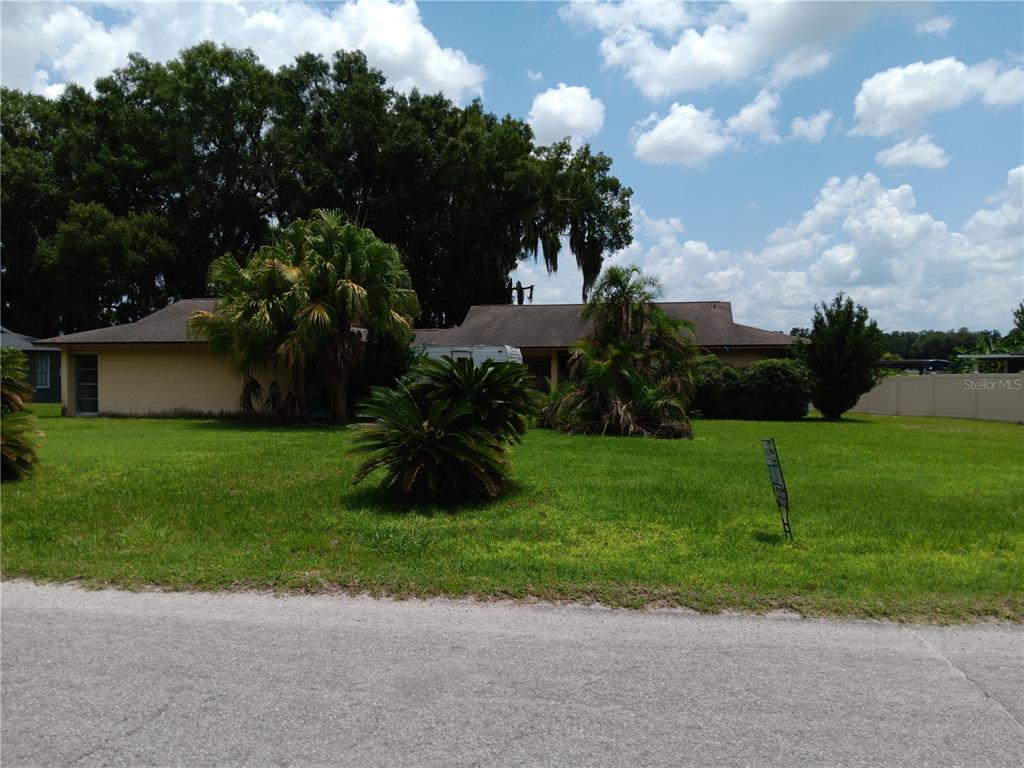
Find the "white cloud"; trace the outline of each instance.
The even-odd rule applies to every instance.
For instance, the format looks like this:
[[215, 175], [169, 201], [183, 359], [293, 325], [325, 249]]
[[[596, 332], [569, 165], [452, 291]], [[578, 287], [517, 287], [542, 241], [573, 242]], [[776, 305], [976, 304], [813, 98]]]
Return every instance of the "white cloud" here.
[[568, 136], [575, 142], [597, 133], [604, 124], [604, 105], [599, 99], [591, 95], [589, 88], [581, 86], [569, 86], [561, 82], [557, 87], [540, 93], [534, 98], [528, 119], [538, 142], [542, 144], [548, 144]]
[[[685, 238], [681, 220], [652, 217], [634, 203], [635, 243], [610, 258], [609, 263], [636, 263], [662, 280], [666, 300], [731, 300], [736, 321], [782, 331], [809, 322], [815, 303], [829, 299], [842, 289], [867, 308], [883, 328], [895, 329], [1008, 327], [1010, 310], [1024, 293], [1024, 165], [1008, 172], [1007, 184], [991, 207], [976, 211], [959, 231], [918, 208], [913, 189], [908, 184], [889, 188], [871, 173], [845, 179], [831, 178], [823, 185], [813, 205], [794, 223], [774, 230], [761, 250], [719, 250], [703, 241]], [[538, 272], [536, 302], [578, 301], [581, 280], [576, 269], [567, 277], [559, 273], [550, 284]], [[550, 291], [548, 285], [568, 286]]]
[[930, 135], [925, 134], [914, 139], [908, 139], [879, 152], [875, 159], [879, 164], [889, 167], [906, 167], [910, 166], [931, 169], [941, 169], [947, 165], [949, 159], [944, 150], [940, 147], [934, 144]]
[[982, 209], [973, 214], [964, 227], [964, 232], [976, 242], [984, 244], [992, 261], [997, 264], [1016, 261], [1020, 270], [1024, 271], [1024, 201], [1024, 164], [1008, 172], [1006, 189], [998, 196], [1002, 204], [996, 209]]
[[727, 124], [730, 131], [737, 134], [756, 134], [762, 143], [779, 143], [781, 139], [778, 132], [774, 113], [782, 103], [778, 94], [763, 88], [753, 101], [746, 105], [735, 115], [728, 119]]
[[812, 143], [818, 143], [822, 140], [833, 117], [832, 111], [823, 110], [813, 115], [806, 117], [798, 117], [793, 120], [791, 126], [791, 137], [805, 140]]
[[788, 55], [773, 67], [770, 77], [770, 83], [776, 87], [781, 87], [796, 79], [812, 75], [825, 68], [831, 62], [831, 54], [823, 50], [808, 48], [801, 48]]
[[868, 3], [733, 3], [723, 6], [687, 6], [682, 3], [594, 3], [575, 0], [561, 12], [565, 21], [601, 31], [600, 53], [606, 66], [623, 70], [630, 81], [648, 97], [654, 99], [741, 80], [771, 68], [771, 82], [778, 87], [793, 78], [815, 73], [828, 64], [827, 45], [858, 27], [873, 9]]
[[543, 81], [544, 77], [542, 72], [530, 69], [531, 70], [527, 70], [527, 77], [533, 82], [539, 82]]
[[915, 32], [919, 35], [933, 35], [940, 38], [945, 38], [954, 25], [955, 21], [954, 17], [947, 15], [943, 15], [926, 19], [919, 22], [915, 28]]
[[[126, 63], [128, 52], [137, 51], [148, 58], [161, 61], [174, 57], [180, 49], [208, 39], [235, 47], [252, 48], [267, 67], [276, 68], [291, 62], [295, 56], [309, 50], [329, 57], [337, 50], [363, 49], [371, 65], [382, 70], [394, 87], [407, 92], [415, 87], [428, 92], [440, 91], [459, 101], [481, 94], [486, 73], [460, 50], [442, 46], [426, 26], [413, 0], [351, 0], [321, 7], [307, 2], [220, 3], [92, 3], [80, 6], [64, 3], [4, 4], [2, 67], [4, 85], [44, 93], [57, 91], [66, 80], [91, 88], [95, 79]], [[118, 12], [118, 19], [105, 24], [94, 15], [99, 10]]]
[[[782, 142], [775, 115], [782, 102], [777, 92], [762, 88], [753, 100], [724, 122], [715, 117], [712, 109], [700, 110], [692, 104], [673, 104], [666, 116], [662, 117], [655, 113], [635, 125], [631, 134], [635, 155], [640, 159], [652, 163], [671, 163], [694, 167], [703, 167], [713, 157], [730, 149], [743, 148], [740, 139], [748, 135], [756, 136], [762, 144], [776, 144]], [[809, 118], [797, 118], [793, 123], [791, 138], [801, 138], [816, 142], [821, 140], [833, 115], [827, 109]]]
[[677, 0], [667, 0], [663, 2], [653, 2], [649, 0], [625, 0], [621, 2], [574, 2], [562, 10], [563, 17], [567, 20], [583, 24], [609, 34], [614, 34], [623, 29], [634, 27], [668, 35], [676, 33], [693, 23], [695, 19], [691, 11], [684, 3]]
[[726, 133], [726, 128], [721, 121], [715, 118], [711, 109], [701, 111], [691, 104], [681, 105], [677, 103], [672, 105], [667, 116], [660, 118], [654, 113], [634, 127], [631, 137], [635, 155], [643, 161], [659, 164], [679, 164], [692, 167], [702, 167], [709, 159], [735, 145], [735, 139]]
[[956, 107], [973, 98], [979, 98], [988, 105], [1009, 105], [1024, 101], [1024, 67], [1002, 68], [992, 60], [969, 66], [952, 57], [926, 63], [920, 61], [901, 67], [895, 67], [876, 74], [864, 81], [855, 99], [855, 115], [859, 121], [852, 133], [884, 137], [896, 132], [919, 129], [930, 113]]

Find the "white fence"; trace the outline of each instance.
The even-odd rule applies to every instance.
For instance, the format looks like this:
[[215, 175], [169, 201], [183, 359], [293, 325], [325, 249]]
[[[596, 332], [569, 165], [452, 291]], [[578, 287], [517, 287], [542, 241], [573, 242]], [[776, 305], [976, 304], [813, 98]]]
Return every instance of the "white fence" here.
[[886, 415], [933, 416], [1024, 423], [1024, 374], [927, 374], [918, 376], [889, 376], [859, 400], [852, 412]]

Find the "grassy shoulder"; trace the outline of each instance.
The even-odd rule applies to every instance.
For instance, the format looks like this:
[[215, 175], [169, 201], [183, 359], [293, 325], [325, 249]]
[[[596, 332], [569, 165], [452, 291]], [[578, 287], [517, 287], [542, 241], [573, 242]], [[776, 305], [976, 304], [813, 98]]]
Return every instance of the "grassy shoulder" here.
[[[515, 488], [500, 500], [477, 508], [409, 510], [381, 501], [370, 480], [354, 489], [350, 482], [358, 459], [347, 451], [352, 431], [325, 427], [272, 428], [240, 422], [206, 420], [63, 419], [57, 409], [35, 406], [44, 432], [41, 469], [34, 478], [2, 488], [2, 574], [129, 586], [153, 584], [172, 589], [260, 588], [306, 591], [342, 589], [403, 596], [443, 595], [597, 601], [618, 606], [681, 605], [703, 610], [791, 608], [802, 613], [942, 621], [989, 617], [1024, 620], [1024, 477], [1020, 472], [1024, 427], [1014, 425], [935, 419], [860, 417], [839, 423], [698, 421], [694, 441], [569, 436], [535, 429], [512, 453]], [[775, 436], [789, 488], [795, 541], [783, 541], [759, 442], [766, 436]]]

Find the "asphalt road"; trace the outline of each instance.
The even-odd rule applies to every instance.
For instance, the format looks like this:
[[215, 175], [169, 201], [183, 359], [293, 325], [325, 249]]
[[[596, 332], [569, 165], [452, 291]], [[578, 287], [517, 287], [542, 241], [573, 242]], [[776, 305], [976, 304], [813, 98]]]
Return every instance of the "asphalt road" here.
[[709, 617], [682, 611], [629, 612], [586, 607], [378, 600], [336, 596], [283, 598], [251, 594], [138, 594], [5, 582], [0, 589], [0, 652], [2, 656], [2, 767], [120, 765], [243, 766], [576, 766], [721, 765], [838, 766], [1021, 766], [1024, 749], [1024, 626], [911, 627], [885, 623], [726, 615]]

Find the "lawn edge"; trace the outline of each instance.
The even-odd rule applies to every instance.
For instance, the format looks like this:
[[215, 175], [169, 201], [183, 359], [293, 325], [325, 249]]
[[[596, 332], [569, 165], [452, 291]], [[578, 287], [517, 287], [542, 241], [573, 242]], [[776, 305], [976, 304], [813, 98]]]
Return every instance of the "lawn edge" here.
[[796, 597], [783, 599], [751, 596], [749, 601], [717, 600], [711, 603], [684, 600], [681, 595], [654, 595], [655, 590], [631, 590], [631, 601], [611, 600], [580, 589], [577, 594], [552, 590], [515, 594], [499, 590], [484, 592], [470, 590], [454, 592], [433, 588], [394, 589], [381, 585], [349, 585], [333, 582], [297, 586], [242, 582], [219, 585], [191, 583], [165, 583], [122, 579], [79, 577], [64, 579], [0, 570], [0, 582], [26, 582], [41, 586], [67, 586], [89, 591], [111, 590], [140, 593], [273, 595], [279, 597], [362, 597], [399, 602], [409, 600], [425, 602], [439, 601], [502, 605], [564, 607], [659, 613], [684, 613], [696, 616], [757, 616], [782, 620], [815, 620], [866, 621], [898, 625], [933, 626], [1024, 625], [1024, 595], [1000, 612], [974, 611], [948, 613], [888, 610], [883, 606], [850, 606], [840, 610], [828, 601]]

